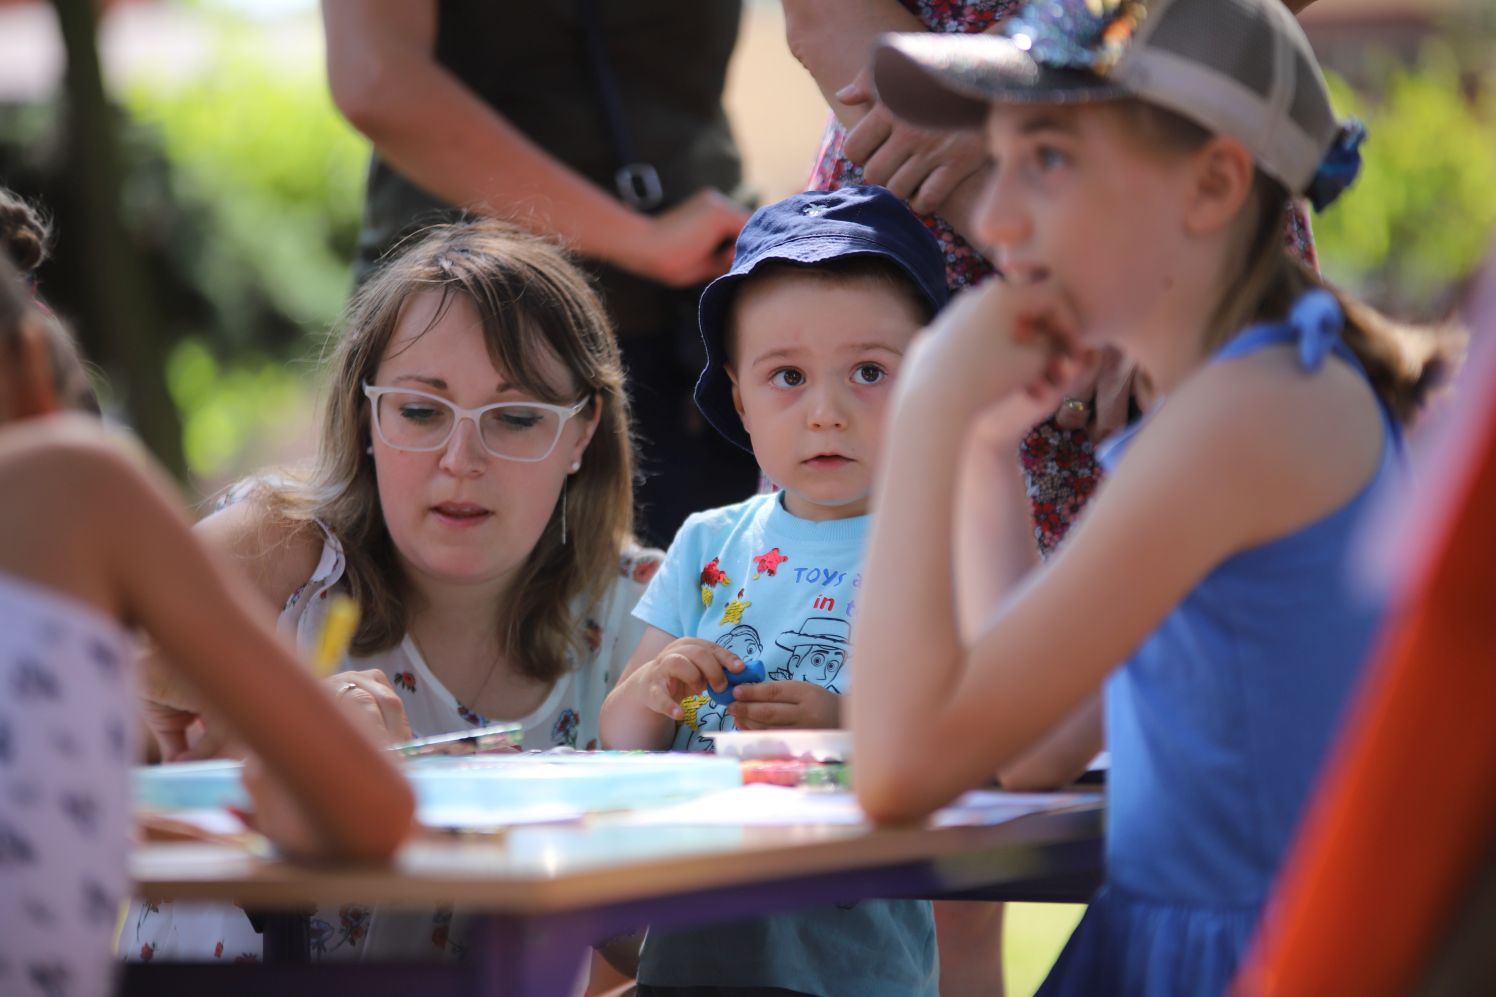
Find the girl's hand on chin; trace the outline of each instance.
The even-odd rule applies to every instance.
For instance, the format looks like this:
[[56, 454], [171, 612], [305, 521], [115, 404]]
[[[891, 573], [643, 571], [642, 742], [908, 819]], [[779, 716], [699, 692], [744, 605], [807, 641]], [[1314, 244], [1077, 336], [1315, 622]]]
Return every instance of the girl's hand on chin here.
[[1082, 386], [1093, 383], [1100, 360], [1100, 354], [1094, 350], [1076, 355], [1058, 354], [1050, 358], [1044, 375], [1004, 397], [987, 405], [975, 414], [968, 430], [968, 445], [982, 447], [995, 447], [1010, 455], [1034, 427], [1048, 418]]
[[[935, 391], [945, 404], [958, 406], [962, 412], [975, 413], [1020, 392], [1026, 392], [1035, 403], [1053, 398], [1057, 405], [1060, 391], [1075, 377], [1077, 360], [1083, 360], [1075, 346], [1073, 311], [1049, 282], [1018, 286], [992, 280], [978, 288], [961, 292], [912, 345], [898, 380], [906, 397]], [[1042, 409], [1040, 413], [1030, 424], [1043, 420]]]

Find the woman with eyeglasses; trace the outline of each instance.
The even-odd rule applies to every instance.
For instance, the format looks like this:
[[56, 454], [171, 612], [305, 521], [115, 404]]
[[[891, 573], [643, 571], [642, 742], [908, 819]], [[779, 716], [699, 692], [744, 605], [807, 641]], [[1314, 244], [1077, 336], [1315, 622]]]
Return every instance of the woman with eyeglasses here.
[[[521, 722], [525, 748], [596, 747], [599, 707], [640, 635], [630, 612], [661, 556], [631, 543], [633, 463], [622, 371], [609, 322], [587, 281], [553, 243], [494, 221], [436, 226], [368, 279], [349, 306], [332, 354], [317, 457], [307, 470], [264, 475], [235, 490], [232, 502], [199, 525], [204, 538], [244, 564], [282, 628], [312, 647], [335, 593], [351, 595], [362, 612], [350, 651], [331, 680], [338, 693], [379, 715], [392, 740], [464, 730], [497, 721]], [[226, 958], [259, 953], [259, 939], [241, 910], [177, 906], [138, 909], [120, 945], [131, 957]], [[384, 957], [459, 951], [461, 943], [451, 912], [395, 917], [347, 906], [315, 915], [311, 935], [318, 955], [358, 955], [374, 947]], [[152, 726], [166, 759], [203, 757], [224, 751], [223, 735], [194, 711], [190, 698], [159, 680], [147, 694]]]

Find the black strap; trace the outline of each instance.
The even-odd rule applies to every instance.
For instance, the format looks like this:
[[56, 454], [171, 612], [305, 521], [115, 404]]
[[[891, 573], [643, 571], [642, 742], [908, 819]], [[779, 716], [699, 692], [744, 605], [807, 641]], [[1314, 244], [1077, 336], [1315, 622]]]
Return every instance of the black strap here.
[[633, 144], [620, 101], [618, 84], [606, 47], [598, 16], [596, 0], [577, 0], [584, 46], [591, 64], [600, 104], [611, 136], [619, 166], [615, 174], [615, 184], [619, 198], [637, 210], [646, 211], [659, 207], [663, 200], [663, 191], [655, 166], [641, 161]]

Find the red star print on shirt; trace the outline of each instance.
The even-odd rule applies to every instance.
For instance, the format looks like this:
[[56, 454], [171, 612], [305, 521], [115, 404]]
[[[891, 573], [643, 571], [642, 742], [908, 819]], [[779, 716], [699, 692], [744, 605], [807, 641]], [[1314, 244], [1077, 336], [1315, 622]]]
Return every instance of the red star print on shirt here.
[[758, 574], [767, 574], [772, 577], [776, 575], [778, 566], [790, 559], [786, 556], [781, 554], [779, 548], [775, 547], [766, 553], [753, 558]]
[[700, 577], [700, 584], [705, 585], [729, 585], [732, 581], [719, 566], [720, 558], [714, 558], [703, 567]]

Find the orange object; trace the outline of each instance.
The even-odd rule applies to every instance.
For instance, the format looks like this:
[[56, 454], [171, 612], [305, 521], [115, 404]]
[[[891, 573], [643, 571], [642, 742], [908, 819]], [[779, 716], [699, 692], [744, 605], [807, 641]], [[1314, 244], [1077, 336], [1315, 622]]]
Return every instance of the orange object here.
[[1232, 990], [1238, 997], [1355, 994], [1370, 997], [1407, 993], [1413, 988], [1496, 838], [1496, 603], [1496, 354], [1488, 350], [1482, 378], [1468, 378], [1459, 412], [1464, 457], [1420, 516], [1435, 516], [1422, 565], [1357, 704], [1270, 904], [1259, 937]]

